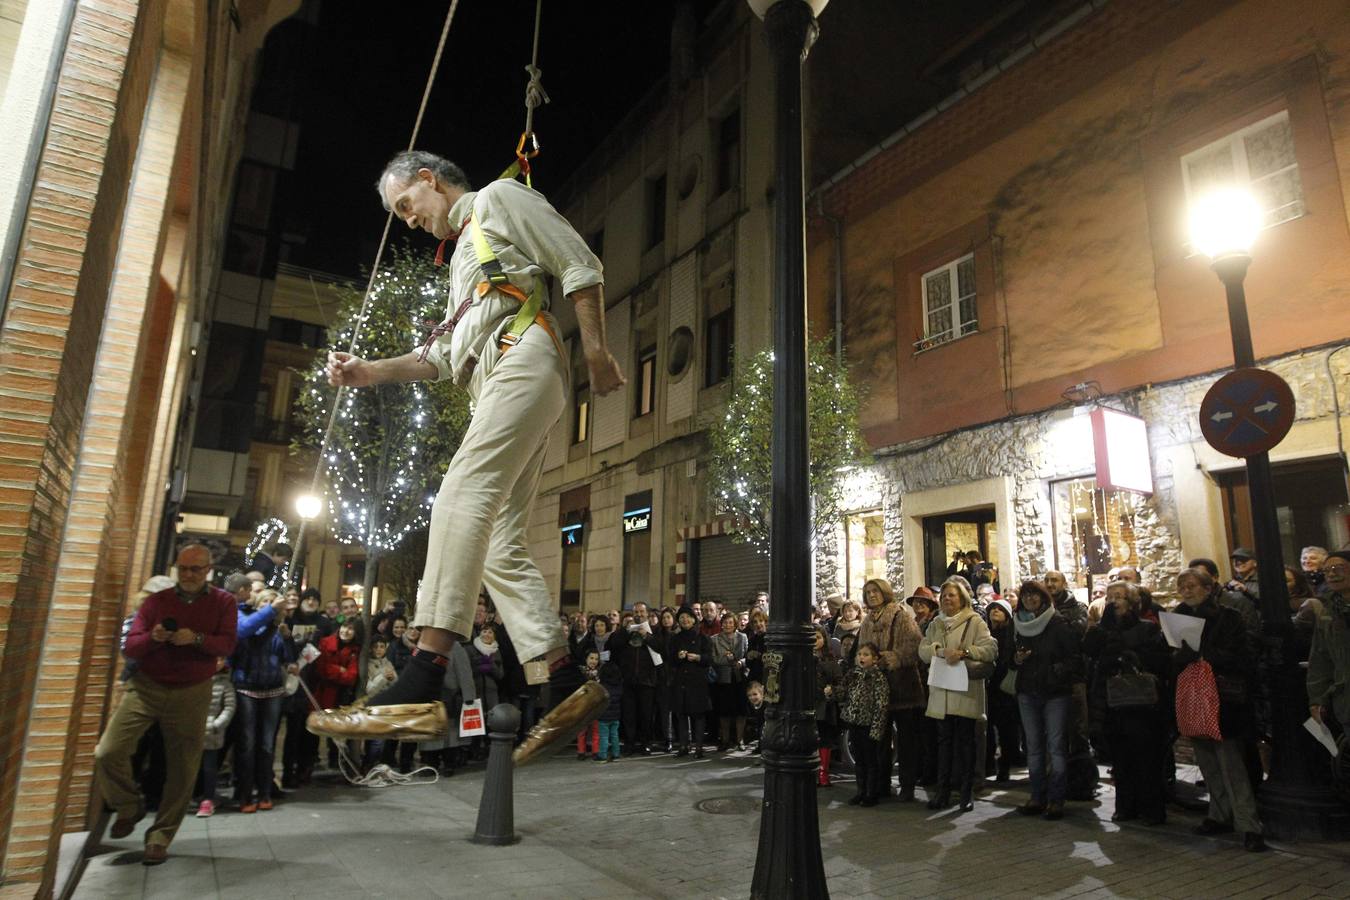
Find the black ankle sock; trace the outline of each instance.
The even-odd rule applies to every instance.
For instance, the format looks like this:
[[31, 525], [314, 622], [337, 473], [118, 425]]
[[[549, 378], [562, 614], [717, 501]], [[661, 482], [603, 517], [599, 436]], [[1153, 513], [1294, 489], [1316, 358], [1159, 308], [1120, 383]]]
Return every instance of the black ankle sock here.
[[394, 684], [379, 693], [368, 698], [367, 705], [374, 706], [432, 702], [440, 699], [448, 661], [447, 657], [419, 648], [414, 653]]

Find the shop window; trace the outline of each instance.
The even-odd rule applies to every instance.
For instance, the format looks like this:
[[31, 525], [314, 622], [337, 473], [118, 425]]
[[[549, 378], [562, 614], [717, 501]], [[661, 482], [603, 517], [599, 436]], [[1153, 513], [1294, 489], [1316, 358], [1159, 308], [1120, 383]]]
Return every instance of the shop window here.
[[975, 332], [978, 326], [975, 256], [969, 253], [925, 274], [921, 277], [924, 318], [924, 337], [916, 345], [916, 350], [923, 350]]
[[1249, 190], [1260, 204], [1268, 227], [1300, 217], [1306, 212], [1289, 115], [1286, 110], [1243, 128], [1182, 157], [1181, 164], [1188, 203], [1216, 189], [1235, 187]]
[[716, 170], [713, 196], [718, 197], [738, 187], [741, 161], [741, 143], [740, 110], [736, 108], [719, 121], [716, 127]]
[[839, 562], [843, 580], [845, 597], [862, 603], [862, 586], [872, 578], [887, 578], [886, 569], [887, 559], [884, 535], [884, 519], [880, 508], [846, 515], [842, 524], [843, 537]]
[[1051, 486], [1056, 568], [1063, 572], [1072, 586], [1089, 587], [1096, 576], [1104, 576], [1114, 567], [1139, 565], [1136, 542], [1135, 518], [1146, 498], [1137, 492], [1099, 489], [1093, 477], [1054, 482]]
[[581, 603], [585, 526], [581, 514], [568, 517], [568, 523], [560, 528], [562, 550], [561, 571], [559, 593], [561, 610], [566, 612], [579, 610]]
[[623, 587], [622, 604], [624, 608], [631, 608], [636, 603], [650, 601], [650, 579], [651, 539], [653, 518], [652, 503], [652, 494], [649, 490], [630, 495], [625, 498], [622, 522], [623, 536]]
[[[934, 587], [940, 585], [950, 573], [964, 571], [968, 565], [963, 556], [972, 551], [978, 553], [981, 560], [997, 567], [997, 524], [995, 511], [992, 507], [923, 517], [925, 571], [923, 583]], [[954, 556], [959, 552], [964, 558], [955, 562]]]
[[[1311, 545], [1332, 548], [1350, 545], [1350, 508], [1347, 504], [1346, 485], [1341, 460], [1331, 458], [1272, 464], [1272, 477], [1283, 556], [1286, 564], [1297, 564], [1302, 547]], [[1216, 474], [1222, 498], [1228, 549], [1240, 546], [1253, 547], [1255, 543], [1245, 468]]]

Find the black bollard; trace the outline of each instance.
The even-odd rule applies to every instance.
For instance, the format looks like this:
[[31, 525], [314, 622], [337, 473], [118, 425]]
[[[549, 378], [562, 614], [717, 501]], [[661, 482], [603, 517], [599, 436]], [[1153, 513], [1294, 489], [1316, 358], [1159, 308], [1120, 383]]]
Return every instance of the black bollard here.
[[505, 845], [515, 843], [519, 838], [514, 832], [513, 797], [513, 746], [522, 715], [514, 705], [502, 703], [495, 706], [488, 714], [486, 723], [491, 743], [488, 764], [473, 842], [492, 845]]

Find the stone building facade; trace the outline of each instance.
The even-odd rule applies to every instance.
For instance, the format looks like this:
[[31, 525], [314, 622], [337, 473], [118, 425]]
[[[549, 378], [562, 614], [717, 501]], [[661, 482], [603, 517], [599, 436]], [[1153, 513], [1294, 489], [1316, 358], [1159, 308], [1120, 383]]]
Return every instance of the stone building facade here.
[[[1350, 236], [1344, 192], [1350, 166], [1350, 14], [1341, 3], [1090, 2], [1003, 55], [968, 59], [964, 86], [817, 188], [812, 199], [839, 224], [839, 238], [824, 226], [809, 234], [809, 297], [817, 330], [827, 331], [836, 302], [844, 311], [845, 353], [870, 397], [862, 415], [876, 462], [856, 476], [856, 513], [884, 523], [871, 541], [848, 541], [844, 531], [821, 543], [817, 569], [826, 585], [857, 592], [868, 564], [907, 590], [941, 581], [952, 549], [979, 549], [1008, 584], [1059, 567], [1084, 588], [1116, 564], [1132, 562], [1164, 588], [1186, 559], [1204, 555], [1225, 564], [1230, 549], [1253, 542], [1241, 461], [1212, 451], [1199, 434], [1197, 410], [1207, 388], [1233, 364], [1222, 285], [1186, 242], [1186, 205], [1206, 187], [1242, 181], [1258, 192], [1268, 216], [1246, 285], [1256, 356], [1292, 385], [1298, 410], [1294, 429], [1272, 453], [1286, 561], [1304, 544], [1347, 541], [1344, 429], [1350, 332]], [[1091, 413], [1097, 407], [1142, 417], [1146, 438], [1134, 453], [1151, 464], [1151, 491], [1100, 489]]]

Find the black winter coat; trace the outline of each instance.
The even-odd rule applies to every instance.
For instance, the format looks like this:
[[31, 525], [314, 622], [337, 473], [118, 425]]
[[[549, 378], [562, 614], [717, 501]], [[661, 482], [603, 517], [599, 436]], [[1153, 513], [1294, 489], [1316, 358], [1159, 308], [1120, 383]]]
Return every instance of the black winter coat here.
[[1030, 655], [1019, 665], [1014, 658], [1010, 666], [1017, 671], [1016, 690], [1018, 694], [1034, 694], [1046, 697], [1064, 696], [1072, 693], [1074, 683], [1083, 680], [1083, 667], [1080, 632], [1055, 611], [1041, 634], [1034, 636], [1018, 634], [1016, 638], [1016, 648], [1030, 650]]
[[[653, 661], [648, 646], [659, 653], [660, 649], [655, 642], [654, 636], [635, 629], [618, 633], [610, 639], [611, 643], [618, 642], [623, 644], [623, 650], [616, 661], [622, 673], [623, 681], [626, 685], [646, 687], [655, 687], [657, 683], [657, 667]], [[615, 659], [615, 655], [612, 651], [611, 660]]]
[[[710, 706], [708, 673], [712, 652], [710, 640], [696, 629], [681, 631], [671, 637], [664, 665], [671, 667], [673, 680], [672, 689], [673, 708], [676, 714], [698, 715], [706, 713]], [[697, 655], [698, 659], [694, 661], [679, 658], [680, 650]]]
[[[1083, 653], [1095, 664], [1088, 694], [1090, 714], [1094, 727], [1109, 733], [1129, 732], [1143, 717], [1162, 717], [1171, 710], [1171, 651], [1158, 625], [1132, 616], [1126, 620], [1118, 619], [1114, 606], [1108, 605], [1099, 626], [1088, 631], [1083, 641]], [[1135, 707], [1111, 709], [1107, 702], [1107, 680], [1113, 676], [1136, 669], [1140, 672], [1154, 675], [1157, 679], [1159, 702], [1152, 708]]]
[[[1195, 616], [1205, 619], [1199, 656], [1210, 664], [1217, 679], [1223, 677], [1245, 689], [1245, 699], [1240, 701], [1223, 701], [1221, 693], [1220, 716], [1220, 732], [1225, 740], [1245, 738], [1252, 727], [1251, 679], [1257, 677], [1257, 659], [1241, 616], [1236, 611], [1219, 605], [1211, 598], [1197, 608], [1181, 603], [1173, 611], [1180, 614]], [[1173, 652], [1171, 669], [1174, 680], [1189, 663], [1195, 661], [1195, 654], [1187, 646]]]

